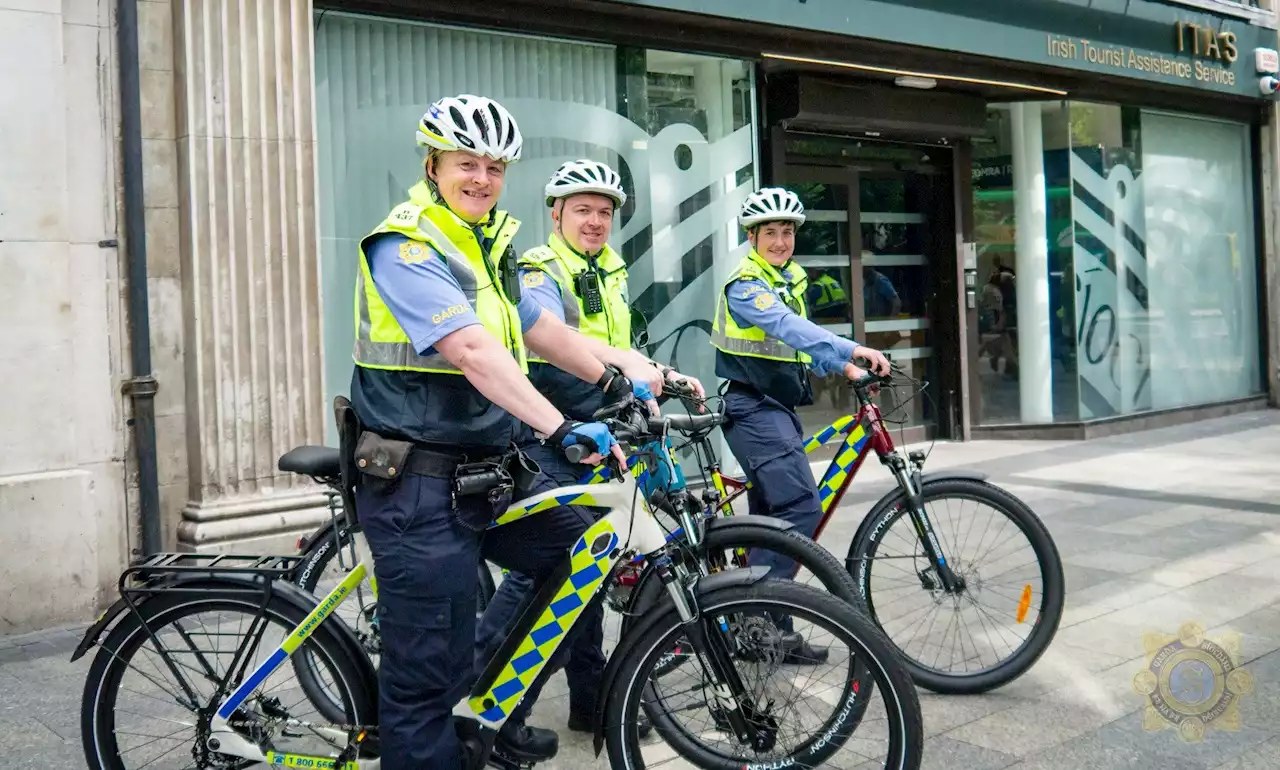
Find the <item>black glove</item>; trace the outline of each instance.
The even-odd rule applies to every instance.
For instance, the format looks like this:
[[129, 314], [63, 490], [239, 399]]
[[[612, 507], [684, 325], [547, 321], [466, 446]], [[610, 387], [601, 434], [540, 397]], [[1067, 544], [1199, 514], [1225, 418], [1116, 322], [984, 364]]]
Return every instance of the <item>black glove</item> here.
[[610, 365], [605, 365], [605, 370], [601, 377], [596, 384], [612, 402], [618, 400], [633, 392], [632, 382], [622, 374], [620, 370]]

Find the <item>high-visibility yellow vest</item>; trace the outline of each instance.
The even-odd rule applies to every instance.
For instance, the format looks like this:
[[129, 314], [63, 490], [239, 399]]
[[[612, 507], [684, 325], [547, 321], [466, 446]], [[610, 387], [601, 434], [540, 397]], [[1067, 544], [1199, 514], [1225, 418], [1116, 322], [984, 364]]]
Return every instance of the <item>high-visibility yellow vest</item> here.
[[[624, 260], [608, 244], [592, 261], [576, 252], [555, 233], [550, 236], [548, 244], [531, 249], [522, 255], [519, 262], [522, 269], [538, 271], [525, 274], [524, 287], [533, 288], [549, 276], [559, 287], [566, 325], [615, 348], [627, 349], [631, 347], [630, 308], [627, 287], [628, 276]], [[593, 260], [601, 277], [602, 312], [588, 314], [583, 297], [578, 295], [577, 278], [591, 269]], [[545, 362], [535, 354], [530, 352], [530, 361]]]
[[[498, 261], [519, 228], [520, 222], [502, 210], [493, 212], [481, 229], [482, 237], [492, 243], [486, 252], [472, 227], [444, 206], [434, 202], [424, 181], [410, 190], [410, 199], [394, 208], [387, 218], [359, 243], [359, 268], [355, 292], [355, 316], [356, 334], [353, 357], [357, 366], [376, 369], [454, 374], [463, 374], [439, 353], [421, 357], [379, 293], [371, 277], [366, 248], [376, 235], [395, 232], [411, 239], [401, 247], [400, 259], [410, 261], [443, 257], [481, 324], [505, 345], [526, 373], [528, 369], [518, 310], [504, 292]], [[468, 309], [460, 305], [441, 311], [441, 319]]]
[[715, 347], [725, 354], [804, 364], [811, 362], [811, 356], [794, 349], [755, 326], [739, 326], [728, 309], [728, 289], [735, 282], [742, 279], [763, 281], [772, 291], [761, 290], [753, 300], [759, 306], [766, 307], [780, 298], [790, 309], [802, 318], [808, 317], [805, 293], [808, 287], [808, 279], [804, 268], [792, 261], [781, 268], [772, 266], [752, 249], [728, 279], [719, 295], [717, 311], [714, 318], [711, 340]]

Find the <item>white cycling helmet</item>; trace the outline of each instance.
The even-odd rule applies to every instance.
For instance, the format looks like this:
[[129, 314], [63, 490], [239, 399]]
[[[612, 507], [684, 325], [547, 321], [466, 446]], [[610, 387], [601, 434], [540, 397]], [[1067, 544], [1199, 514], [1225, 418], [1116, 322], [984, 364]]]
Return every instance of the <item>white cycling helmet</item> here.
[[514, 117], [496, 101], [485, 97], [465, 94], [454, 97], [442, 98], [433, 103], [419, 122], [416, 136], [418, 144], [444, 151], [464, 150], [475, 154], [510, 163], [519, 160], [522, 147], [522, 137]]
[[739, 215], [739, 221], [742, 227], [749, 229], [759, 224], [774, 221], [790, 221], [799, 226], [805, 222], [804, 208], [796, 194], [783, 188], [764, 188], [750, 194], [743, 202]]
[[606, 164], [586, 159], [565, 162], [553, 174], [544, 189], [548, 207], [552, 206], [556, 199], [580, 193], [593, 193], [603, 195], [614, 200], [618, 208], [625, 204], [627, 197], [623, 190], [620, 175]]

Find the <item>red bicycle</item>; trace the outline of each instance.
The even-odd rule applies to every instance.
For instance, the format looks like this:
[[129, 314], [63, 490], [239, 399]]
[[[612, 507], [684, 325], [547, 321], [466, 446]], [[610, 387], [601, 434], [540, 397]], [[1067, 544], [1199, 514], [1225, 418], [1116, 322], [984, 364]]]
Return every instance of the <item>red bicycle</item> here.
[[[986, 474], [964, 471], [922, 472], [928, 454], [922, 450], [899, 452], [873, 396], [893, 378], [869, 374], [850, 385], [860, 406], [855, 414], [843, 416], [805, 441], [808, 453], [842, 435], [843, 442], [818, 484], [823, 513], [812, 539], [819, 539], [867, 457], [874, 453], [895, 478], [898, 487], [874, 504], [855, 534], [845, 559], [868, 613], [899, 649], [916, 683], [937, 693], [976, 694], [1002, 686], [1022, 675], [1038, 660], [1055, 636], [1064, 607], [1065, 583], [1061, 559], [1046, 526], [1022, 500], [986, 480]], [[709, 483], [703, 499], [717, 516], [733, 516], [735, 503], [746, 497], [752, 514], [767, 511], [748, 481], [722, 473], [707, 433], [687, 443], [706, 458], [700, 463]], [[960, 528], [976, 522], [982, 507], [994, 512], [976, 534]], [[924, 390], [924, 386], [894, 367], [895, 373]], [[951, 618], [939, 626], [937, 615], [951, 609]], [[738, 566], [746, 566], [746, 553], [737, 553]], [[988, 599], [998, 606], [986, 610], [981, 603]]]

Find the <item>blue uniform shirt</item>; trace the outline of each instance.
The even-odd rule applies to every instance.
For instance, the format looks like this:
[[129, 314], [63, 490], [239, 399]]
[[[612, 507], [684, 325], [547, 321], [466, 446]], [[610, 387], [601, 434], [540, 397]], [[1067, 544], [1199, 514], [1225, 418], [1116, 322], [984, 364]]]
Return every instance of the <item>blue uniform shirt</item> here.
[[[420, 356], [433, 354], [436, 342], [451, 333], [468, 326], [481, 323], [444, 259], [428, 247], [430, 258], [408, 261], [401, 258], [401, 246], [410, 240], [404, 236], [393, 232], [377, 239], [366, 254], [374, 284], [385, 303], [412, 342]], [[528, 331], [536, 322], [542, 310], [538, 302], [522, 299], [519, 308], [522, 333]], [[452, 315], [444, 312], [459, 305], [466, 307], [464, 311]]]
[[[797, 315], [762, 281], [754, 279], [744, 279], [733, 282], [727, 289], [728, 310], [739, 326], [754, 326], [791, 347], [809, 355], [812, 359], [809, 368], [820, 376], [842, 372], [844, 365], [850, 361], [857, 343], [826, 331], [816, 324]], [[774, 301], [761, 309], [755, 298], [763, 292], [774, 296]]]
[[524, 282], [525, 277], [531, 273], [541, 273], [545, 271], [534, 269], [522, 269], [520, 271], [522, 301], [520, 306], [523, 313], [525, 301], [533, 302], [544, 311], [553, 314], [561, 321], [565, 321], [562, 296], [558, 283], [554, 280], [544, 280], [532, 287]]

